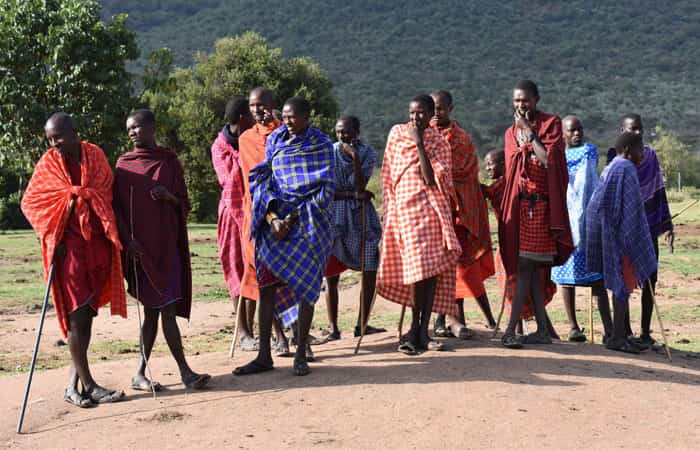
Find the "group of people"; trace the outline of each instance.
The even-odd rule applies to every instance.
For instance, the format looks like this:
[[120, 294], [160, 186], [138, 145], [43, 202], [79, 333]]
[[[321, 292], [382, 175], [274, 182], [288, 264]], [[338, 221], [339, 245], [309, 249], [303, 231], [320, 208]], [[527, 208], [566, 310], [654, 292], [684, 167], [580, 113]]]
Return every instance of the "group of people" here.
[[[291, 331], [294, 375], [307, 375], [313, 358], [309, 330], [325, 276], [329, 328], [323, 342], [342, 338], [338, 322], [339, 275], [346, 270], [362, 271], [362, 284], [354, 336], [386, 331], [367, 325], [375, 294], [412, 309], [411, 327], [400, 337], [398, 351], [410, 355], [445, 347], [429, 335], [430, 316], [435, 312], [434, 336], [470, 339], [475, 333], [465, 325], [464, 298], [473, 298], [484, 314], [487, 328], [497, 328], [483, 281], [498, 273], [504, 302], [511, 314], [501, 342], [508, 348], [550, 343], [557, 335], [545, 310], [559, 283], [570, 324], [569, 341], [586, 341], [575, 318], [574, 286], [589, 286], [598, 303], [608, 349], [636, 353], [652, 345], [650, 325], [658, 256], [658, 236], [667, 231], [672, 245], [673, 229], [658, 161], [653, 150], [643, 145], [641, 117], [627, 114], [603, 174], [597, 177], [598, 149], [584, 140], [582, 122], [574, 116], [560, 117], [538, 110], [539, 92], [534, 82], [518, 81], [513, 90], [513, 124], [505, 133], [504, 150], [488, 151], [484, 164], [492, 184], [480, 185], [478, 155], [468, 132], [450, 117], [455, 105], [449, 91], [417, 96], [408, 103], [408, 121], [391, 128], [380, 172], [384, 203], [381, 221], [366, 187], [377, 162], [377, 152], [360, 138], [360, 121], [354, 116], [341, 116], [335, 125], [336, 142], [311, 124], [311, 104], [302, 97], [291, 97], [276, 111], [275, 94], [262, 86], [227, 102], [224, 125], [211, 147], [211, 158], [221, 189], [218, 217], [218, 251], [230, 297], [237, 305], [240, 349], [258, 353], [252, 361], [234, 370], [236, 376], [273, 370], [273, 356], [292, 356], [287, 332]], [[125, 128], [134, 148], [121, 156], [113, 173], [101, 148], [80, 139], [69, 114], [54, 113], [44, 127], [51, 148], [39, 160], [22, 201], [22, 209], [40, 238], [45, 274], [50, 283], [57, 317], [67, 341], [73, 362], [64, 400], [82, 408], [120, 400], [125, 393], [100, 386], [91, 375], [87, 358], [92, 322], [100, 306], [110, 304], [112, 313], [126, 316], [125, 289], [143, 305], [145, 313], [140, 334], [141, 357], [130, 387], [139, 391], [163, 388], [145, 372], [161, 319], [164, 336], [186, 387], [198, 389], [206, 386], [211, 376], [194, 372], [186, 362], [176, 316], [190, 318], [192, 285], [186, 223], [189, 205], [182, 167], [174, 151], [157, 145], [154, 113], [143, 109], [130, 113]], [[630, 326], [628, 298], [634, 287], [643, 287], [641, 336], [634, 337]], [[487, 201], [498, 219], [499, 251], [494, 258]], [[527, 335], [522, 322], [534, 315], [538, 329]], [[606, 288], [613, 293], [614, 321], [611, 314]], [[253, 333], [257, 308], [258, 336]]]

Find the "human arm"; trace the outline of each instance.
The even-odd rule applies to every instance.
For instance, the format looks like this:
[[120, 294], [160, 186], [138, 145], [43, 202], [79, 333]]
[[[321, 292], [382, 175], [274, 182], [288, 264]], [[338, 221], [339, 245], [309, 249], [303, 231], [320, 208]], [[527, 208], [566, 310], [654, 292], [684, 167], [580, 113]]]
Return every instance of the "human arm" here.
[[421, 176], [423, 181], [426, 186], [435, 186], [435, 178], [432, 166], [426, 152], [423, 140], [423, 133], [426, 129], [420, 129], [412, 123], [410, 130], [410, 135], [417, 147], [420, 164]]

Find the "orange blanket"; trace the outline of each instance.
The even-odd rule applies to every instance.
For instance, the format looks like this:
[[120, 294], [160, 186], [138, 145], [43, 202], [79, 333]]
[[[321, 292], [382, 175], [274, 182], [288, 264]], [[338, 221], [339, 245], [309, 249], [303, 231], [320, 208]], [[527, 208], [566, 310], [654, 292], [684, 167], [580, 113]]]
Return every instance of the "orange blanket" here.
[[[98, 306], [111, 305], [111, 314], [126, 317], [127, 313], [125, 291], [123, 282], [120, 252], [122, 247], [119, 240], [116, 221], [112, 208], [112, 171], [102, 149], [87, 142], [81, 142], [81, 186], [73, 186], [62, 156], [55, 148], [49, 149], [41, 158], [37, 164], [21, 203], [21, 209], [40, 239], [45, 279], [47, 278], [56, 245], [61, 241], [66, 225], [70, 201], [75, 198], [73, 214], [77, 214], [83, 238], [88, 241], [91, 239], [90, 214], [95, 214], [104, 228], [106, 236], [112, 244], [112, 256], [111, 271], [98, 298]], [[68, 328], [68, 320], [63, 301], [60, 280], [56, 279], [51, 288], [55, 308], [61, 331], [66, 337]]]
[[239, 138], [239, 162], [242, 173], [244, 193], [243, 200], [243, 222], [242, 233], [244, 270], [240, 290], [242, 298], [258, 301], [259, 296], [259, 289], [256, 276], [255, 265], [255, 245], [250, 235], [251, 221], [251, 207], [252, 203], [249, 184], [249, 174], [254, 167], [265, 160], [265, 147], [267, 136], [280, 126], [280, 122], [274, 120], [267, 125], [257, 123], [251, 128], [245, 131]]

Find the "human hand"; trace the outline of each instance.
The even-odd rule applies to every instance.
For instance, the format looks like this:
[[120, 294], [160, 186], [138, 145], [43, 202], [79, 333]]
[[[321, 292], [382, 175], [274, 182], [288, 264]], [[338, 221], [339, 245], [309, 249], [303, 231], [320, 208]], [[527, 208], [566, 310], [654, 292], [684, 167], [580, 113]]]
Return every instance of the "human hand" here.
[[665, 238], [665, 239], [670, 251], [670, 253], [674, 253], [675, 234], [673, 230], [670, 230], [667, 234]]
[[177, 200], [174, 195], [168, 191], [168, 189], [161, 185], [156, 185], [151, 189], [150, 194], [153, 200], [160, 201], [173, 201], [173, 199]]
[[58, 261], [62, 260], [65, 256], [67, 251], [66, 248], [64, 241], [62, 240], [55, 246], [54, 251], [54, 261]]

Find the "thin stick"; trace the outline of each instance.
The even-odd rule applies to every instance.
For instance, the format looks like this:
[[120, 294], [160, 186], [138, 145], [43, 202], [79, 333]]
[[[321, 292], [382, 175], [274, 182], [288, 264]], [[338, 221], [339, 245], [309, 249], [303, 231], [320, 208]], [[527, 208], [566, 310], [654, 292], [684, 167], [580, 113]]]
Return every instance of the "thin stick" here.
[[666, 335], [658, 305], [655, 299], [655, 293], [651, 281], [647, 280], [648, 285], [652, 299], [654, 307], [661, 331], [662, 336], [664, 343], [664, 347], [668, 358], [670, 362], [673, 362], [668, 343]]
[[405, 313], [406, 309], [406, 305], [402, 305], [398, 327], [398, 338], [400, 343], [401, 341], [402, 335], [402, 331]]
[[42, 310], [33, 352], [23, 401], [18, 421], [17, 430], [17, 434], [21, 433], [22, 426], [27, 404], [34, 371], [38, 353], [41, 336], [45, 320], [51, 284], [54, 277], [54, 263], [51, 263], [49, 270], [49, 274], [44, 297]]
[[590, 339], [590, 344], [594, 344], [594, 338], [593, 317], [593, 290], [591, 287], [591, 290], [589, 300], [589, 317]]
[[[17, 433], [20, 435], [25, 414], [36, 362], [47, 309], [50, 292], [50, 288], [54, 277], [55, 261], [55, 251], [49, 269], [49, 272], [43, 302], [41, 315], [34, 346], [24, 397], [18, 420]], [[75, 200], [71, 199], [64, 219], [64, 223], [67, 223], [75, 204]]]
[[[151, 389], [154, 401], [157, 397], [154, 382], [148, 359], [145, 355], [143, 333], [143, 324], [141, 316], [141, 311], [139, 303], [139, 285], [137, 263], [137, 257], [133, 255], [132, 260], [134, 279], [134, 285], [136, 297], [135, 302], [139, 325], [139, 344], [141, 356], [145, 362], [146, 368], [150, 382]], [[130, 187], [130, 217], [131, 239], [134, 240], [134, 226], [133, 195], [134, 189], [132, 184]]]
[[[354, 351], [355, 356], [359, 351], [360, 345], [365, 333], [367, 323], [369, 318], [369, 314], [365, 315], [365, 287], [366, 251], [365, 247], [366, 243], [366, 201], [361, 200], [361, 249], [360, 253], [361, 263], [361, 269], [360, 314], [360, 336]], [[359, 155], [356, 154], [355, 170], [361, 177], [361, 167], [359, 161]], [[356, 186], [356, 192], [361, 192], [361, 186]]]
[[505, 303], [505, 293], [502, 297], [502, 298], [499, 315], [492, 335], [492, 339], [496, 337], [499, 330], [500, 325], [504, 311]]
[[229, 358], [233, 358], [235, 350], [235, 345], [238, 338], [239, 330], [239, 320], [241, 320], [242, 308], [242, 304], [245, 300], [242, 298], [242, 294], [239, 294], [236, 311], [236, 315], [234, 327], [234, 331], [232, 340], [229, 352]]
[[662, 225], [674, 219], [687, 210], [699, 202], [700, 202], [700, 199], [697, 199], [691, 203], [682, 209], [682, 210], [675, 214], [671, 217], [663, 222]]

